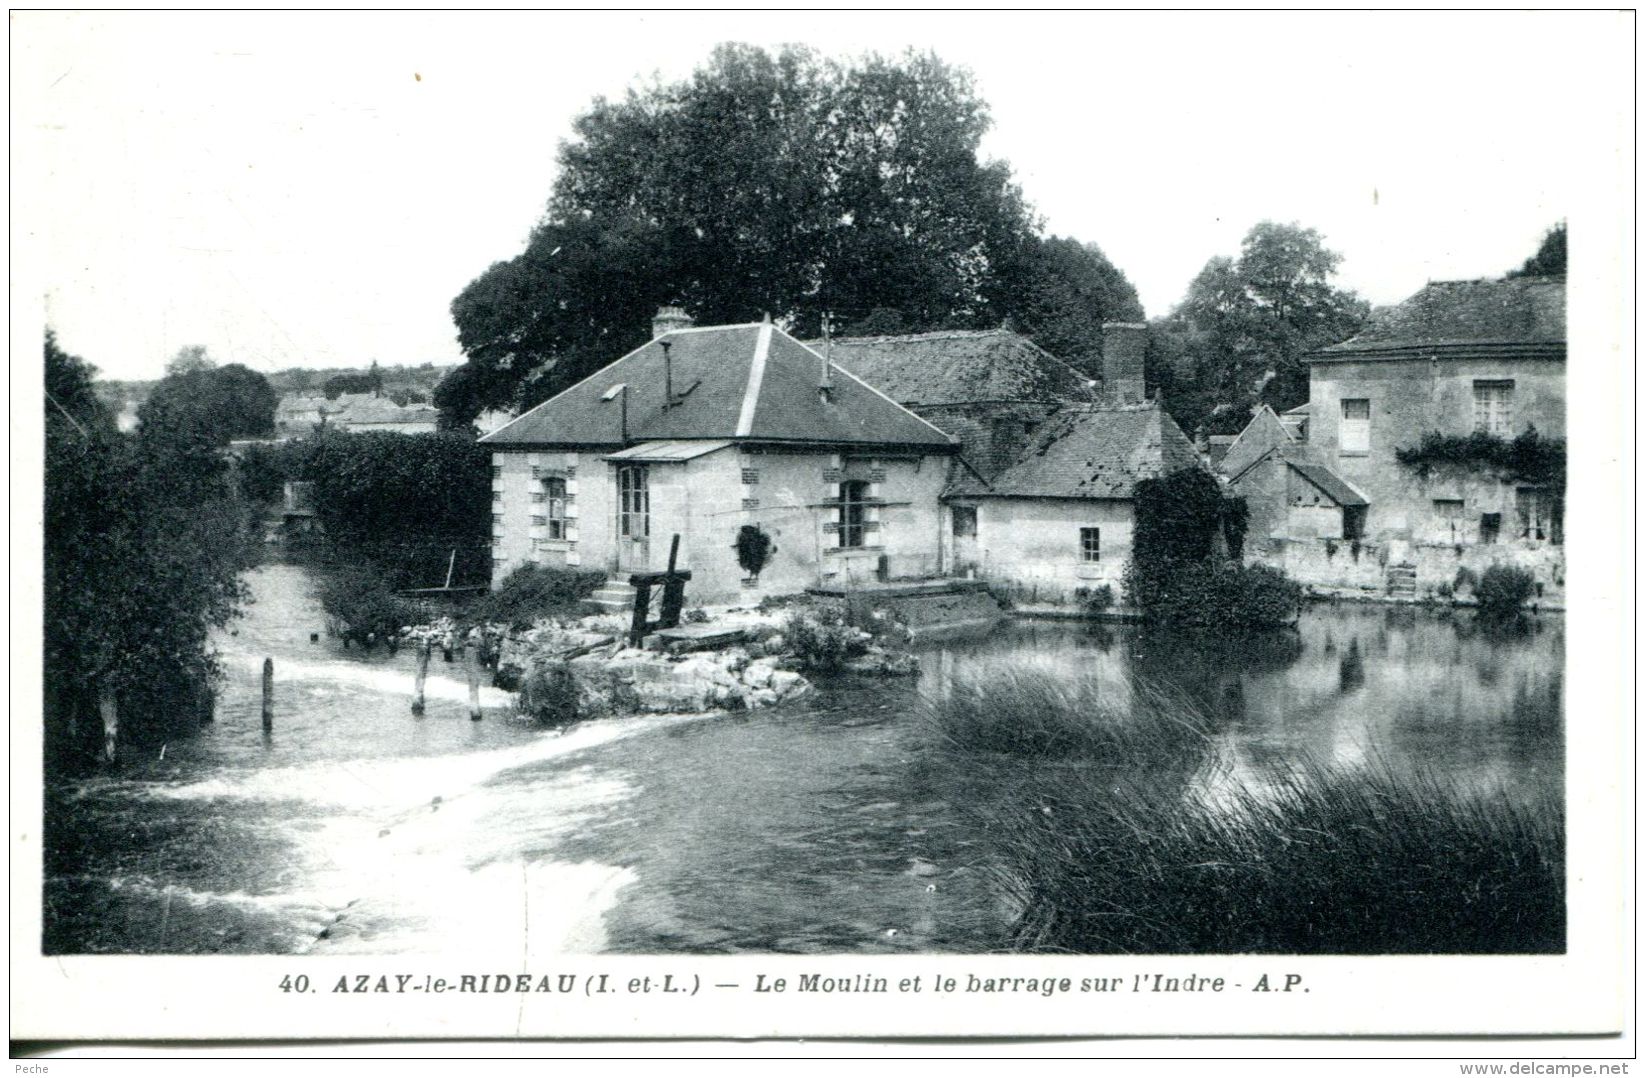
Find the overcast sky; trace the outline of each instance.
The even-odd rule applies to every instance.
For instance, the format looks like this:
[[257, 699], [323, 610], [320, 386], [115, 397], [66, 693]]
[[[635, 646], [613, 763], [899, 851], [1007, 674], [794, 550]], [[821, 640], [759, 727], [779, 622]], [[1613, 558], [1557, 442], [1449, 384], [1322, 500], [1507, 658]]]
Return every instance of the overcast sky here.
[[448, 304], [488, 264], [519, 253], [553, 183], [555, 146], [595, 95], [616, 95], [642, 77], [682, 78], [720, 41], [803, 42], [838, 55], [921, 47], [971, 69], [995, 119], [984, 154], [1008, 161], [1049, 232], [1098, 243], [1136, 286], [1149, 316], [1165, 314], [1209, 256], [1237, 253], [1240, 236], [1265, 217], [1315, 226], [1344, 257], [1339, 282], [1379, 304], [1399, 300], [1432, 279], [1499, 275], [1528, 257], [1551, 222], [1569, 217], [1579, 256], [1584, 228], [1632, 228], [1594, 205], [1613, 211], [1632, 169], [1632, 20], [1614, 13], [1017, 15], [723, 14], [572, 15], [72, 14], [12, 14], [14, 302], [44, 291], [44, 314], [64, 345], [113, 377], [154, 378], [177, 348], [192, 343], [255, 369], [460, 360]]

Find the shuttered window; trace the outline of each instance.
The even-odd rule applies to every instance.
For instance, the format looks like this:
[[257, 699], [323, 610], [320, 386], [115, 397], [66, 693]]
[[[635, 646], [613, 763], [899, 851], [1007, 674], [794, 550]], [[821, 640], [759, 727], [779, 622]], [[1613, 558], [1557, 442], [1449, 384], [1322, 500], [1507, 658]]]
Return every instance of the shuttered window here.
[[1341, 403], [1342, 415], [1340, 435], [1340, 449], [1342, 453], [1361, 454], [1368, 453], [1370, 448], [1370, 399], [1343, 399]]

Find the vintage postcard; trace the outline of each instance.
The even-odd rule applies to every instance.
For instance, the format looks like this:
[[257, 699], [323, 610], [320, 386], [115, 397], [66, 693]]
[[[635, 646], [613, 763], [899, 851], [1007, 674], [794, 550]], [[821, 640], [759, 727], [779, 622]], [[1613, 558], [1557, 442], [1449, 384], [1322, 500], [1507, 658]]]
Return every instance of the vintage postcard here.
[[11, 1032], [14, 1042], [704, 1038], [1565, 1036], [1599, 1057], [1631, 1051], [1633, 943], [1633, 13], [253, 13], [13, 12]]

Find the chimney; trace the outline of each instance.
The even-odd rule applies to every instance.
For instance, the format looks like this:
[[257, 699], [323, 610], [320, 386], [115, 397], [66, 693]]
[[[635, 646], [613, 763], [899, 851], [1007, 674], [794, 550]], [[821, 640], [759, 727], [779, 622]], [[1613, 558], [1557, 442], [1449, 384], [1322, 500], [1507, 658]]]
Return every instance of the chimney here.
[[1147, 340], [1148, 327], [1142, 323], [1109, 322], [1102, 325], [1102, 347], [1103, 393], [1108, 400], [1141, 402], [1145, 399], [1144, 356]]
[[694, 324], [694, 319], [678, 306], [664, 306], [659, 308], [652, 321], [653, 339], [658, 339], [673, 331], [689, 328]]
[[826, 402], [831, 400], [834, 386], [831, 369], [832, 353], [832, 324], [831, 313], [824, 313], [822, 319], [823, 344], [818, 383], [819, 397]]

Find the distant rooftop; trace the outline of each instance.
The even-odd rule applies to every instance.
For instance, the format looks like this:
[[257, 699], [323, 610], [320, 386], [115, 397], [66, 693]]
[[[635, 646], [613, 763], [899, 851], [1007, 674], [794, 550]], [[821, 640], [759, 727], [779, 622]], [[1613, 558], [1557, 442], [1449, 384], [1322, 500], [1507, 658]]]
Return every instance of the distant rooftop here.
[[986, 482], [968, 474], [958, 478], [948, 493], [956, 495], [1116, 499], [1131, 499], [1136, 482], [1187, 468], [1203, 467], [1199, 455], [1172, 419], [1155, 403], [1127, 405], [1081, 404], [1066, 406], [1041, 425], [1014, 463]]
[[1073, 402], [1094, 400], [1089, 377], [1012, 330], [996, 329], [976, 331], [955, 330], [906, 335], [843, 338], [806, 343], [819, 352], [830, 349], [830, 359], [905, 406], [1011, 401]]
[[1504, 348], [1533, 355], [1545, 354], [1563, 356], [1566, 339], [1566, 286], [1564, 277], [1525, 277], [1495, 280], [1433, 281], [1404, 302], [1375, 310], [1363, 330], [1353, 338], [1313, 353], [1313, 360], [1364, 358], [1416, 351], [1468, 353], [1488, 348]]

